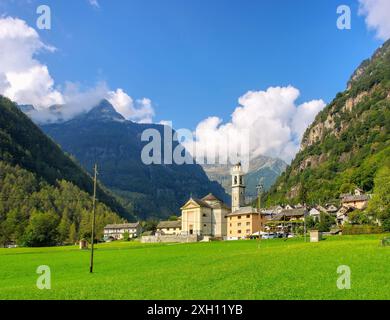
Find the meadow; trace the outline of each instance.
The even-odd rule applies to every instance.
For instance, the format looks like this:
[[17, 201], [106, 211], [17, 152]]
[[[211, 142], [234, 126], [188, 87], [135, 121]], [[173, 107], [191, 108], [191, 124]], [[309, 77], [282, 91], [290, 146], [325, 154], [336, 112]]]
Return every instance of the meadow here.
[[[139, 300], [158, 299], [168, 300], [183, 299], [226, 299], [230, 300], [255, 299], [390, 299], [390, 247], [381, 247], [380, 241], [385, 235], [368, 235], [366, 236], [338, 236], [330, 237], [319, 243], [306, 243], [301, 239], [278, 240], [243, 241], [182, 244], [143, 244], [136, 242], [117, 242], [98, 245], [95, 254], [95, 272], [89, 275], [89, 251], [71, 247], [0, 249], [0, 299], [135, 299]], [[41, 265], [48, 265], [51, 270], [51, 290], [39, 290], [36, 285], [38, 275], [35, 270]], [[351, 290], [339, 290], [335, 284], [339, 276], [337, 269], [341, 264], [351, 267]]]

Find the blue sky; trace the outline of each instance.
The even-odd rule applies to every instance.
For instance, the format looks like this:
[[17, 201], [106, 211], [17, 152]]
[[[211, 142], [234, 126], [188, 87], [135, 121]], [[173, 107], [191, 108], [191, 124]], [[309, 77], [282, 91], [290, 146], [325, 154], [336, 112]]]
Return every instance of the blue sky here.
[[[383, 41], [375, 38], [375, 31], [368, 31], [364, 18], [358, 15], [358, 0], [287, 0], [98, 0], [98, 6], [92, 5], [90, 0], [47, 1], [52, 11], [52, 30], [37, 30], [42, 41], [57, 48], [56, 52], [43, 52], [38, 57], [39, 61], [47, 66], [56, 85], [62, 85], [69, 80], [88, 88], [103, 80], [113, 90], [121, 88], [134, 99], [146, 97], [152, 101], [155, 114], [154, 121], [171, 120], [175, 127], [195, 128], [201, 122], [211, 116], [217, 116], [224, 122], [228, 121], [238, 104], [238, 98], [251, 90], [255, 91], [266, 90], [270, 87], [291, 85], [299, 90], [300, 94], [296, 104], [321, 98], [328, 104], [338, 92], [344, 90], [350, 75], [362, 60], [370, 56]], [[2, 16], [18, 17], [34, 28], [37, 17], [35, 10], [41, 1], [5, 0], [0, 6]], [[336, 8], [341, 4], [348, 4], [352, 10], [352, 30], [340, 30], [336, 28]]]
[[[351, 30], [340, 31], [336, 27], [336, 10], [341, 1], [281, 0], [212, 0], [183, 1], [179, 0], [99, 0], [100, 9], [93, 7], [86, 0], [56, 1], [45, 1], [51, 7], [53, 16], [52, 30], [38, 31], [43, 40], [57, 48], [58, 52], [40, 57], [49, 67], [51, 73], [56, 82], [76, 81], [88, 86], [105, 79], [112, 87], [121, 87], [133, 97], [148, 97], [154, 102], [157, 120], [170, 119], [177, 125], [192, 128], [205, 117], [215, 114], [227, 120], [237, 104], [237, 99], [248, 90], [258, 90], [278, 85], [293, 85], [301, 91], [301, 100], [308, 100], [321, 98], [328, 102], [340, 91], [344, 89], [347, 79], [360, 62], [371, 55], [380, 44], [366, 28], [363, 17], [357, 16], [358, 6], [357, 1], [342, 1], [350, 5], [353, 13]], [[2, 13], [24, 19], [33, 27], [37, 16], [34, 11], [41, 1], [16, 1], [10, 3]]]

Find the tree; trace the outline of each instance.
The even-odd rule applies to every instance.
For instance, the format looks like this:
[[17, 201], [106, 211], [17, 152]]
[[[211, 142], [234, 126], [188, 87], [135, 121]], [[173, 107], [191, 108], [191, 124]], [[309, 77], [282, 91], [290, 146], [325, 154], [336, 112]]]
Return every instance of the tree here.
[[329, 232], [334, 224], [335, 224], [335, 218], [328, 214], [322, 213], [321, 212], [320, 221], [316, 226], [317, 228], [320, 232]]
[[385, 231], [390, 231], [390, 166], [388, 163], [380, 169], [379, 169], [375, 177], [374, 182], [374, 190], [372, 199], [369, 202], [368, 211], [376, 217], [382, 224]]
[[70, 243], [75, 244], [78, 239], [78, 237], [75, 223], [73, 223], [70, 225], [69, 232], [69, 239], [68, 239]]
[[123, 233], [123, 240], [125, 241], [129, 241], [130, 239], [130, 235], [128, 231], [127, 231]]
[[309, 215], [309, 216], [306, 217], [306, 225], [309, 230], [313, 229], [314, 228], [316, 224], [316, 219], [315, 221], [314, 217]]
[[153, 220], [143, 221], [143, 226], [142, 226], [144, 231], [151, 231], [153, 232], [157, 230], [158, 221]]
[[55, 214], [50, 212], [46, 213], [35, 211], [30, 218], [29, 224], [26, 230], [26, 233], [24, 237], [24, 245], [31, 247], [35, 247], [54, 246], [57, 244], [58, 236], [58, 231], [57, 229], [59, 221], [58, 216]]
[[59, 237], [58, 239], [60, 243], [63, 243], [69, 240], [69, 235], [70, 227], [71, 223], [68, 217], [66, 212], [64, 212], [60, 223], [58, 227], [58, 231]]

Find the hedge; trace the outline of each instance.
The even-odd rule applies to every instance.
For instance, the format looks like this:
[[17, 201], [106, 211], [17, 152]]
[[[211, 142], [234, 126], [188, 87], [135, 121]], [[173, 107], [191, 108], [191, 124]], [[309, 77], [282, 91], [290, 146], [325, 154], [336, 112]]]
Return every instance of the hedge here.
[[379, 226], [363, 225], [351, 225], [347, 226], [344, 226], [342, 230], [342, 234], [345, 235], [349, 235], [368, 234], [378, 234], [383, 233], [383, 228]]

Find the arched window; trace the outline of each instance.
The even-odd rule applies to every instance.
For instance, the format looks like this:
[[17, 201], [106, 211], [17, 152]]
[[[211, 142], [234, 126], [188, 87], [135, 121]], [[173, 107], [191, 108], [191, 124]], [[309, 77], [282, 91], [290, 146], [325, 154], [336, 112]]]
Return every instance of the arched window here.
[[234, 179], [234, 183], [236, 186], [237, 182], [237, 176], [235, 176]]

